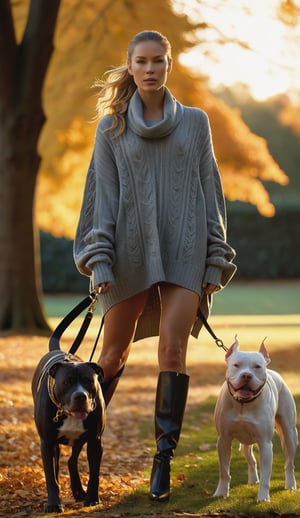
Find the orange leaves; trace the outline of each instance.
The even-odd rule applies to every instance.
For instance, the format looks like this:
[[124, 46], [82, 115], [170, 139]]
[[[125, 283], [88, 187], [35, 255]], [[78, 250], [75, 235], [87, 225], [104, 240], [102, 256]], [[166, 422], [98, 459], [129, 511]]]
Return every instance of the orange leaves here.
[[295, 103], [292, 103], [287, 97], [284, 102], [281, 113], [279, 115], [280, 120], [283, 125], [290, 127], [294, 134], [298, 136], [300, 135], [300, 94], [299, 92]]
[[222, 174], [224, 191], [227, 199], [230, 201], [240, 201], [251, 204], [256, 206], [260, 214], [266, 217], [272, 217], [275, 213], [275, 209], [269, 198], [268, 194], [261, 183], [257, 178], [252, 178], [244, 174], [237, 174], [227, 166], [224, 169], [224, 176]]
[[239, 111], [228, 107], [222, 100], [211, 97], [207, 99], [206, 108], [210, 116], [212, 131], [218, 159], [222, 170], [226, 164], [238, 175], [244, 175], [250, 178], [256, 177], [266, 181], [273, 181], [285, 186], [288, 182], [288, 178], [271, 156], [267, 146], [266, 140], [252, 133], [248, 127], [241, 118]]
[[[14, 337], [1, 339], [0, 366], [1, 385], [0, 390], [0, 516], [8, 516], [15, 518], [41, 515], [47, 498], [44, 473], [41, 459], [39, 438], [33, 421], [33, 405], [30, 387], [33, 371], [40, 358], [48, 348], [48, 339], [39, 337]], [[100, 496], [101, 502], [97, 509], [103, 511], [118, 503], [124, 494], [129, 494], [145, 481], [139, 469], [143, 469], [145, 457], [151, 462], [149, 452], [136, 448], [136, 431], [131, 423], [124, 423], [124, 417], [110, 411], [107, 428], [105, 432], [103, 460], [100, 473]], [[61, 452], [59, 481], [64, 506], [68, 514], [74, 510], [74, 516], [94, 516], [89, 508], [83, 508], [81, 503], [75, 503], [71, 493], [67, 462], [70, 455], [70, 448], [63, 446]], [[85, 448], [79, 459], [79, 467], [84, 487], [88, 479], [88, 469]], [[66, 339], [66, 348], [70, 346], [71, 340]], [[93, 344], [87, 344], [89, 351]]]
[[275, 213], [275, 209], [270, 200], [268, 192], [261, 181], [272, 181], [284, 186], [289, 182], [288, 177], [275, 161], [269, 152], [266, 140], [252, 133], [241, 118], [238, 110], [231, 109], [221, 100], [207, 94], [204, 102], [205, 108], [209, 114], [212, 128], [214, 144], [222, 178], [225, 195], [228, 200], [233, 201], [239, 200], [256, 206], [261, 215], [271, 218]]

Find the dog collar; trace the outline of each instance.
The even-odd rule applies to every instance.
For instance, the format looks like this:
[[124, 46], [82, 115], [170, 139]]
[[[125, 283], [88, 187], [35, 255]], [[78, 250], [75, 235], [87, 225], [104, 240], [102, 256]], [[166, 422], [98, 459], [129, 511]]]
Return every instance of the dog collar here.
[[234, 400], [242, 404], [244, 404], [252, 402], [258, 398], [261, 394], [266, 383], [266, 379], [264, 382], [257, 390], [253, 392], [253, 396], [247, 399], [240, 398], [236, 395], [235, 394], [234, 388], [231, 383], [227, 380], [228, 389], [230, 394]]
[[52, 365], [57, 362], [65, 359], [66, 357], [66, 353], [62, 352], [58, 352], [58, 353], [48, 359], [48, 360], [43, 367], [40, 374], [39, 378], [38, 378], [36, 391], [39, 392], [40, 389], [43, 381], [46, 375], [48, 375], [48, 372]]
[[48, 374], [48, 378], [47, 382], [48, 388], [48, 394], [53, 404], [57, 407], [57, 411], [55, 416], [53, 419], [54, 422], [57, 422], [58, 420], [65, 412], [62, 406], [59, 401], [56, 400], [54, 390], [55, 381], [53, 377]]
[[38, 390], [40, 387], [43, 379], [47, 374], [47, 381], [48, 395], [52, 402], [58, 409], [53, 421], [56, 423], [61, 415], [66, 414], [62, 406], [55, 396], [54, 389], [55, 381], [53, 377], [49, 373], [52, 366], [56, 363], [60, 361], [68, 360], [71, 356], [67, 353], [59, 351], [59, 352], [49, 359], [45, 365], [42, 371], [38, 385]]

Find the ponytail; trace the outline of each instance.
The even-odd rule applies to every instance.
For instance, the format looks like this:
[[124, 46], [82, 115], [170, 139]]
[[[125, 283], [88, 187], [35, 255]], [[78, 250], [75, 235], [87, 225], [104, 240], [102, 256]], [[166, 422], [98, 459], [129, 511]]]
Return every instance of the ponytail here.
[[105, 73], [105, 80], [98, 80], [94, 83], [94, 87], [98, 89], [97, 97], [98, 96], [96, 107], [98, 118], [102, 118], [104, 115], [108, 114], [112, 115], [113, 121], [111, 127], [107, 130], [111, 131], [118, 128], [117, 134], [114, 136], [117, 137], [123, 134], [126, 126], [125, 121], [125, 117], [129, 101], [131, 98], [136, 88], [133, 78], [128, 71], [127, 65], [123, 65], [109, 70]]

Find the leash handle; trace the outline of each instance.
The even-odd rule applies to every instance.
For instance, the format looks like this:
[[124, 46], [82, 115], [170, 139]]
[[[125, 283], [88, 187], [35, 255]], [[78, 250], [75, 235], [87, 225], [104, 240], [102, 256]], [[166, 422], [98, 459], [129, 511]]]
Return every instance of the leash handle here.
[[69, 325], [81, 314], [84, 309], [89, 308], [87, 313], [83, 321], [80, 329], [69, 352], [73, 355], [77, 350], [88, 328], [92, 318], [96, 301], [97, 301], [97, 295], [93, 292], [84, 299], [71, 310], [58, 325], [51, 335], [49, 343], [49, 351], [60, 350], [60, 339], [62, 335]]
[[219, 348], [223, 348], [223, 349], [226, 353], [228, 350], [228, 349], [224, 344], [222, 340], [217, 337], [208, 323], [207, 320], [202, 312], [200, 308], [198, 308], [197, 316], [198, 316], [209, 333], [214, 339], [216, 344]]

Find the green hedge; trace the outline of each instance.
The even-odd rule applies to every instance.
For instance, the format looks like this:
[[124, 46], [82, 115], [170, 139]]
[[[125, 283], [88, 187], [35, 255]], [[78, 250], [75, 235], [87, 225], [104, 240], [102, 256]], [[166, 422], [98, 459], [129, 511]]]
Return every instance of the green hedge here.
[[57, 292], [86, 293], [89, 288], [89, 283], [88, 278], [81, 275], [78, 271], [73, 260], [73, 241], [64, 237], [57, 238], [48, 233], [40, 231], [41, 262], [43, 290], [46, 292]]
[[236, 263], [238, 267], [236, 278], [250, 278], [267, 279], [300, 277], [300, 233], [299, 229], [300, 213], [300, 207], [277, 207], [275, 216], [271, 218], [261, 217], [252, 206], [238, 204], [228, 204], [228, 241], [237, 251]]
[[[277, 214], [272, 218], [265, 218], [259, 215], [253, 207], [240, 204], [228, 204], [228, 241], [235, 248], [237, 253], [236, 262], [238, 270], [235, 278], [262, 279], [289, 278], [300, 277], [300, 233], [299, 229], [300, 213], [300, 207], [285, 208], [277, 208]], [[43, 287], [45, 292], [87, 292], [89, 285], [88, 280], [77, 271], [73, 259], [73, 242], [65, 238], [56, 238], [46, 232], [41, 232], [41, 258]]]

